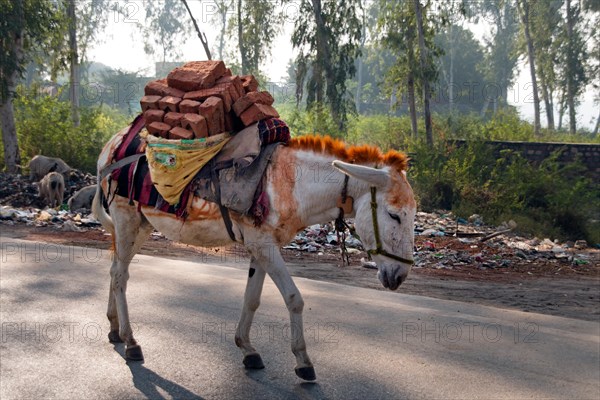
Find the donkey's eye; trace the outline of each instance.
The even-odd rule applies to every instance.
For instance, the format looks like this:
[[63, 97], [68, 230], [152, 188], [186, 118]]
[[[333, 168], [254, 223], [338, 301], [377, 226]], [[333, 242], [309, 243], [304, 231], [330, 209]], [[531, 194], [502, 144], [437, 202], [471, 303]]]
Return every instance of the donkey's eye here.
[[399, 216], [395, 214], [387, 212], [389, 216], [400, 224], [401, 224], [401, 220]]

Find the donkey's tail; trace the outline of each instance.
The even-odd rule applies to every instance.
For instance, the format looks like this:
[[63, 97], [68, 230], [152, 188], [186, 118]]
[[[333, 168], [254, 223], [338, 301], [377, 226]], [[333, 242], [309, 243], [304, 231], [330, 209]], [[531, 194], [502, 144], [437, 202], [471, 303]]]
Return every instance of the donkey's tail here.
[[105, 199], [105, 195], [102, 189], [101, 183], [102, 179], [100, 175], [98, 175], [98, 180], [95, 197], [94, 197], [92, 205], [92, 210], [93, 214], [96, 218], [106, 230], [114, 236], [115, 231], [114, 226], [112, 219], [109, 214], [105, 211], [104, 207]]

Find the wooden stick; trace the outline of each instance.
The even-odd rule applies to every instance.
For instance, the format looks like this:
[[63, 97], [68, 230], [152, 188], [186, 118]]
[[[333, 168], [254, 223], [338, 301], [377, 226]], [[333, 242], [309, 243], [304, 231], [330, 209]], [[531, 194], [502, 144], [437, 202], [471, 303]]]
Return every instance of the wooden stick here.
[[511, 231], [512, 231], [512, 228], [511, 228], [495, 232], [486, 236], [481, 239], [480, 238], [480, 242], [484, 242], [490, 239]]
[[181, 0], [184, 4], [188, 12], [196, 30], [199, 38], [202, 43], [207, 56], [208, 60], [212, 60], [211, 54], [208, 45], [206, 37], [206, 35], [200, 31], [199, 27], [190, 9], [186, 0]]

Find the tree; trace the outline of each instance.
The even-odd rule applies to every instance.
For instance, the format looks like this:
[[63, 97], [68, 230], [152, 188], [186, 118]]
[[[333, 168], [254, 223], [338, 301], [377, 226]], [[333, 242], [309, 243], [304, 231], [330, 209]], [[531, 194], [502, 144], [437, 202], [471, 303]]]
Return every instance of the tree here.
[[[182, 56], [180, 50], [184, 41], [191, 35], [191, 23], [189, 23], [188, 14], [183, 2], [179, 0], [144, 0], [142, 4], [145, 14], [144, 22], [137, 22], [137, 25], [143, 35], [144, 41], [144, 51], [149, 55], [156, 55], [158, 52], [163, 64], [168, 59], [172, 61]], [[130, 11], [127, 4], [120, 10], [125, 15]]]
[[480, 6], [478, 13], [491, 22], [492, 31], [491, 36], [485, 38], [486, 52], [482, 69], [488, 82], [496, 86], [499, 96], [486, 96], [481, 109], [481, 116], [485, 115], [489, 106], [493, 103], [494, 114], [499, 106], [506, 107], [508, 91], [514, 79], [514, 73], [518, 59], [518, 54], [516, 50], [518, 26], [514, 2], [509, 0], [485, 0], [476, 4]]
[[587, 83], [585, 60], [588, 58], [586, 46], [583, 40], [580, 28], [576, 21], [580, 21], [581, 10], [580, 5], [572, 3], [571, 0], [566, 0], [566, 19], [565, 23], [566, 39], [566, 48], [564, 64], [566, 83], [566, 101], [569, 111], [569, 131], [572, 135], [576, 133], [576, 107], [577, 99], [582, 93]]
[[393, 0], [382, 0], [378, 22], [378, 29], [381, 44], [392, 52], [396, 58], [394, 65], [387, 72], [386, 77], [390, 90], [397, 90], [401, 95], [406, 92], [408, 103], [412, 134], [415, 139], [418, 135], [417, 126], [416, 101], [415, 96], [416, 77], [419, 73], [416, 61], [416, 26], [415, 9], [408, 2]]
[[[420, 52], [420, 58], [419, 60], [422, 73], [425, 74], [428, 69], [427, 64], [427, 53], [428, 49], [425, 45], [425, 39], [423, 10], [419, 0], [414, 0], [415, 11], [417, 26], [417, 33]], [[433, 147], [433, 140], [431, 116], [430, 103], [431, 93], [430, 80], [430, 76], [424, 76], [423, 83], [423, 99], [425, 119], [426, 137], [427, 144], [431, 147]]]
[[[442, 100], [443, 110], [465, 112], [479, 112], [485, 99], [489, 99], [487, 87], [486, 75], [482, 70], [482, 66], [485, 62], [484, 49], [471, 31], [456, 25], [451, 25], [436, 35], [435, 44], [445, 52], [439, 59], [439, 68], [440, 72], [439, 87], [448, 88], [447, 92], [438, 93], [437, 98]], [[492, 94], [493, 89], [488, 90]]]
[[238, 45], [241, 58], [241, 73], [260, 75], [260, 66], [264, 58], [270, 54], [273, 40], [280, 31], [282, 25], [279, 13], [277, 11], [275, 2], [258, 0], [237, 0], [237, 14], [232, 23], [237, 27]]
[[557, 75], [556, 66], [558, 63], [558, 54], [562, 51], [560, 37], [559, 39], [561, 21], [560, 10], [563, 0], [546, 0], [535, 2], [532, 6], [533, 14], [530, 19], [531, 21], [531, 32], [537, 55], [536, 68], [542, 95], [545, 106], [546, 117], [549, 130], [555, 130], [554, 113], [554, 97], [557, 84]]
[[[360, 53], [359, 47], [362, 34], [361, 21], [358, 16], [358, 12], [361, 8], [360, 0], [344, 0], [323, 2], [319, 0], [301, 0], [294, 27], [292, 38], [292, 44], [299, 52], [297, 59], [298, 70], [296, 84], [301, 92], [306, 81], [306, 100], [307, 108], [319, 108], [327, 103], [332, 117], [341, 133], [346, 131], [347, 113], [353, 103], [347, 98], [346, 87], [346, 81], [355, 74], [355, 66], [354, 62]], [[307, 76], [310, 69], [311, 75]]]
[[214, 7], [216, 7], [216, 12], [213, 16], [212, 23], [219, 26], [218, 42], [219, 44], [217, 49], [218, 59], [222, 61], [224, 57], [225, 41], [227, 35], [228, 19], [228, 15], [233, 7], [233, 0], [216, 0], [214, 3]]
[[48, 0], [22, 0], [18, 1], [0, 0], [0, 14], [4, 17], [0, 18], [0, 41], [2, 57], [0, 59], [0, 115], [4, 153], [4, 161], [7, 172], [17, 174], [20, 170], [20, 156], [14, 117], [13, 98], [19, 78], [23, 75], [25, 67], [35, 51], [42, 51], [47, 48], [48, 38], [58, 24], [58, 20], [53, 2]]
[[69, 91], [71, 102], [71, 113], [74, 127], [78, 127], [80, 124], [79, 109], [80, 104], [79, 99], [80, 80], [77, 38], [77, 29], [76, 6], [74, 0], [67, 0], [68, 39], [69, 56], [68, 56], [70, 67]]
[[516, 0], [517, 7], [521, 20], [527, 48], [527, 54], [532, 82], [531, 81], [533, 95], [534, 113], [534, 135], [539, 136], [541, 127], [540, 120], [540, 107], [539, 96], [535, 64], [535, 50], [533, 40], [530, 31], [531, 20], [530, 19], [530, 6], [531, 0]]

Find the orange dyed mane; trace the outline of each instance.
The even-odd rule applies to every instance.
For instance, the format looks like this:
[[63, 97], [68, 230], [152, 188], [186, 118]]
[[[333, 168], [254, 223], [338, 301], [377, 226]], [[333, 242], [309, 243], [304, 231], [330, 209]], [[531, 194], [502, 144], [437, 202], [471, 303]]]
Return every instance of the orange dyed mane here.
[[404, 154], [394, 150], [391, 150], [384, 154], [378, 147], [370, 145], [349, 146], [341, 140], [333, 138], [329, 136], [311, 135], [307, 135], [294, 138], [292, 138], [288, 145], [292, 148], [311, 151], [317, 153], [328, 154], [333, 156], [342, 161], [359, 164], [374, 164], [378, 166], [387, 165], [399, 171], [406, 170], [408, 165], [408, 157]]

